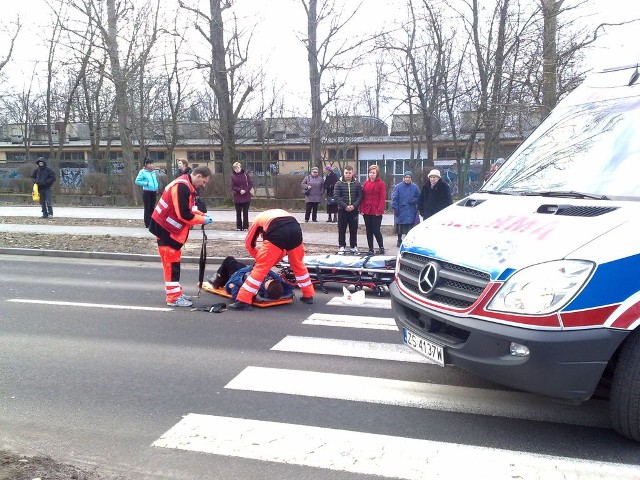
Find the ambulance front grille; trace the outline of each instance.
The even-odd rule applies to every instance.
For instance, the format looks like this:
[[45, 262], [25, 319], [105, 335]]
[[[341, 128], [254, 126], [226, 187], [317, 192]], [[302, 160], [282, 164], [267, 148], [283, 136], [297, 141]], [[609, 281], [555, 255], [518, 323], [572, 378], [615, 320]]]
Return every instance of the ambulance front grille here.
[[[490, 281], [490, 277], [487, 273], [451, 263], [433, 259], [429, 257], [412, 253], [405, 252], [401, 255], [398, 276], [404, 287], [415, 294], [431, 301], [451, 307], [461, 309], [468, 308], [476, 301]], [[426, 273], [428, 265], [437, 272], [435, 284], [431, 287], [427, 279], [422, 278]], [[419, 287], [422, 281], [422, 289]]]

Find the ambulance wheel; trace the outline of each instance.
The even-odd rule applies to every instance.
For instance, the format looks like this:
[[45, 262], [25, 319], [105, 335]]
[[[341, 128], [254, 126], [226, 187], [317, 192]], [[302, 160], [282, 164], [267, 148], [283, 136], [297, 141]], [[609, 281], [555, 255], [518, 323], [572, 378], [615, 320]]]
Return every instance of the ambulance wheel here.
[[622, 435], [626, 437], [640, 442], [640, 331], [635, 331], [629, 335], [623, 344], [616, 365], [612, 383], [610, 401], [610, 416], [613, 429]]

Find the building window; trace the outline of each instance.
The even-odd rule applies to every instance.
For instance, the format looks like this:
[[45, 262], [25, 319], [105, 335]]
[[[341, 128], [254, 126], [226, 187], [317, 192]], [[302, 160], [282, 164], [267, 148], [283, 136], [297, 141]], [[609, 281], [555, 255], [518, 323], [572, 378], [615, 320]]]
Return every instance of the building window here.
[[[193, 166], [190, 164], [200, 162], [208, 164], [211, 160], [211, 151], [187, 151], [187, 158], [189, 162], [190, 166]], [[196, 165], [195, 164], [194, 169]]]
[[[7, 152], [6, 154], [6, 158], [7, 162], [27, 162], [28, 160], [25, 152]], [[35, 157], [31, 159], [35, 160]]]
[[457, 148], [457, 149], [450, 147], [437, 147], [437, 159], [457, 159], [464, 158], [465, 154], [465, 148]]
[[291, 150], [286, 152], [286, 161], [311, 161], [311, 150]]
[[329, 149], [328, 151], [329, 161], [354, 160], [355, 158], [355, 149], [351, 148], [346, 149]]
[[85, 159], [84, 152], [63, 152], [61, 155], [60, 160], [63, 161], [84, 161]]

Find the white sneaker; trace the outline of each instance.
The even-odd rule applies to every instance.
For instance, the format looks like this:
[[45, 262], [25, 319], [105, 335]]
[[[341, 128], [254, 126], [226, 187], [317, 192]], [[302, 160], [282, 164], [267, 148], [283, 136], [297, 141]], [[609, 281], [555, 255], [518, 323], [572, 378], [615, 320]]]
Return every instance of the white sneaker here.
[[359, 255], [359, 251], [357, 247], [352, 247], [350, 250], [351, 254], [358, 255]]
[[339, 247], [337, 254], [340, 255], [344, 255], [345, 253], [345, 248], [346, 247], [343, 246]]
[[188, 300], [185, 296], [180, 296], [173, 302], [167, 302], [168, 307], [169, 306], [178, 307], [190, 307], [193, 305], [192, 301]]

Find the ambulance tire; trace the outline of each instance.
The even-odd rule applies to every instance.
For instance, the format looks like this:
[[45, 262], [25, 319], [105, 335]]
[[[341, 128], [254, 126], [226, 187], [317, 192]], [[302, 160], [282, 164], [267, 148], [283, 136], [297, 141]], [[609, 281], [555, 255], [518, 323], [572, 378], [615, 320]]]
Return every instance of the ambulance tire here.
[[616, 365], [612, 383], [610, 401], [610, 416], [613, 429], [622, 435], [633, 440], [640, 442], [640, 331], [637, 330], [629, 335], [623, 344]]

